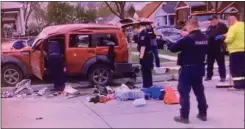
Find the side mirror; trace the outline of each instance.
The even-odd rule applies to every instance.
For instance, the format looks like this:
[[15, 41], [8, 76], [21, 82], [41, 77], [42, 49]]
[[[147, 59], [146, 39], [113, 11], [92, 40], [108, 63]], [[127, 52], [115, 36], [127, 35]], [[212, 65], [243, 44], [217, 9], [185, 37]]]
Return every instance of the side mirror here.
[[12, 48], [20, 50], [18, 49], [21, 49], [25, 47], [25, 43], [24, 45], [25, 41], [18, 41], [14, 43], [12, 47]]

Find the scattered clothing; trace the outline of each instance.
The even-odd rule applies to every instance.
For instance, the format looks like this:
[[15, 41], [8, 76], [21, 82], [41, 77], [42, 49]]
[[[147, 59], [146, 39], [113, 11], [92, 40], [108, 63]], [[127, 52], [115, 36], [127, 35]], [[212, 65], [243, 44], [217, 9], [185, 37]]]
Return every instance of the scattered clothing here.
[[149, 88], [145, 88], [141, 89], [145, 94], [145, 98], [147, 99], [152, 98], [153, 99], [162, 100], [163, 98], [163, 94], [164, 90], [163, 87], [159, 86], [153, 86]]

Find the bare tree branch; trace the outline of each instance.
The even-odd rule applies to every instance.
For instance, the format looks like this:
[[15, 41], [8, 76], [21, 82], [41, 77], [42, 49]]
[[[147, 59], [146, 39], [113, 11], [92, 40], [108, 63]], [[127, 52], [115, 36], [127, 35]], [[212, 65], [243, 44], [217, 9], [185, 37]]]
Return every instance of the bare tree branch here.
[[114, 2], [114, 3], [116, 6], [118, 13], [121, 14], [121, 11], [119, 6], [119, 2]]
[[120, 18], [120, 14], [117, 14], [112, 8], [108, 2], [105, 2], [105, 3], [113, 14], [114, 14]]

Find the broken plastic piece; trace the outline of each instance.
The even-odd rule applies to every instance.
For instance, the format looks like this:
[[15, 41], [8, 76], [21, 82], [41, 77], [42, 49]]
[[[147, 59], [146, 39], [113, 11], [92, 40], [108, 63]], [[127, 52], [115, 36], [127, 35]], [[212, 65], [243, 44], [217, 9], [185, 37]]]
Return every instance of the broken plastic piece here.
[[72, 94], [76, 93], [78, 90], [73, 88], [69, 85], [67, 85], [64, 90], [63, 92], [65, 93]]
[[41, 89], [37, 92], [40, 96], [44, 95], [47, 89], [47, 87]]
[[26, 89], [31, 92], [33, 92], [32, 88], [30, 87], [31, 83], [31, 80], [29, 79], [26, 79], [22, 80], [23, 81], [17, 83], [13, 91], [14, 93], [14, 95], [16, 95], [23, 90]]
[[143, 98], [139, 98], [141, 99], [136, 99], [133, 101], [133, 105], [137, 107], [143, 106], [146, 105], [146, 100]]

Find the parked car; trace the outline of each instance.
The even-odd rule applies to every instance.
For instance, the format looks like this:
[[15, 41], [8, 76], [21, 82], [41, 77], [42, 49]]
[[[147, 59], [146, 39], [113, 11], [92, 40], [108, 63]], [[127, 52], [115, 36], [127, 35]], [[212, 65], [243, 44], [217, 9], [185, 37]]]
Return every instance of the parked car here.
[[[128, 50], [126, 38], [121, 28], [113, 25], [89, 24], [72, 24], [70, 25], [63, 25], [49, 26], [43, 29], [40, 33], [35, 39], [29, 40], [25, 42], [18, 42], [26, 44], [22, 48], [16, 49], [11, 45], [2, 44], [1, 60], [2, 74], [1, 78], [3, 83], [9, 85], [14, 85], [23, 79], [34, 75], [41, 79], [48, 73], [46, 64], [47, 60], [45, 54], [46, 50], [44, 48], [50, 39], [56, 39], [65, 46], [65, 66], [67, 75], [83, 75], [88, 78], [91, 83], [101, 85], [105, 85], [111, 82], [113, 75], [123, 76], [128, 75], [132, 72], [132, 64], [128, 63]], [[115, 69], [112, 68], [109, 61], [107, 57], [109, 47], [107, 45], [103, 39], [108, 40], [108, 36], [110, 41], [115, 43], [114, 48], [116, 54], [115, 61]], [[9, 44], [15, 44], [14, 42]]]

